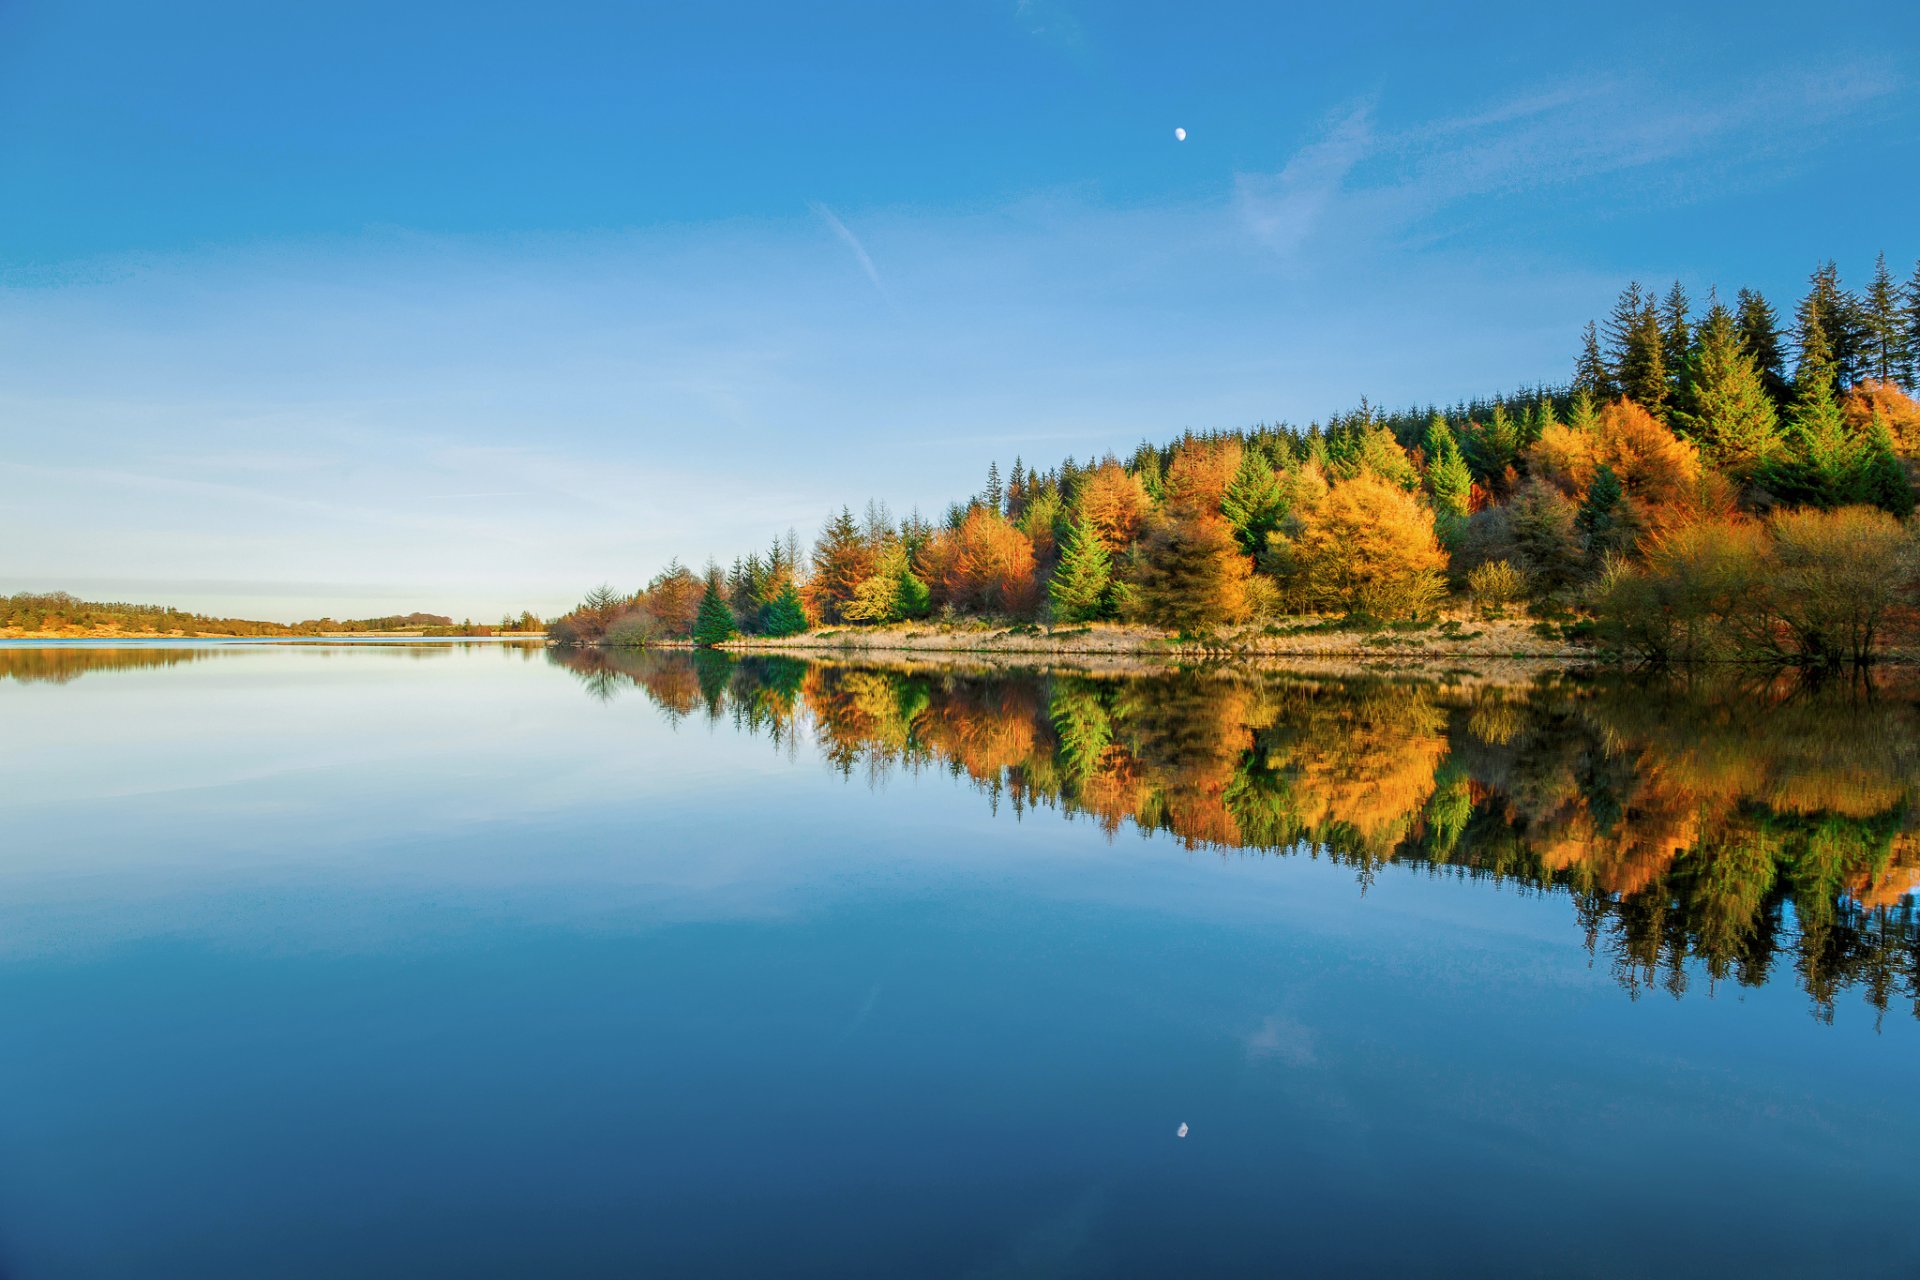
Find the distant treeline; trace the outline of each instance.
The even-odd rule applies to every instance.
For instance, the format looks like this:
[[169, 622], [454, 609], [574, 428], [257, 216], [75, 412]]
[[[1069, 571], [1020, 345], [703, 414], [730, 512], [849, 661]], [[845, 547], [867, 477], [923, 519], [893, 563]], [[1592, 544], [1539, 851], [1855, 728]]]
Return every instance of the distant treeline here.
[[416, 632], [431, 635], [485, 635], [500, 631], [541, 631], [544, 623], [528, 610], [517, 618], [505, 617], [498, 628], [477, 625], [468, 620], [456, 624], [449, 616], [419, 612], [375, 618], [343, 620], [323, 618], [291, 624], [208, 616], [167, 606], [83, 601], [65, 592], [0, 595], [0, 629], [33, 632], [84, 632], [109, 630], [132, 634], [141, 633], [238, 636], [292, 636], [347, 633]]
[[1120, 620], [1194, 634], [1308, 613], [1391, 621], [1457, 607], [1590, 613], [1618, 649], [1652, 659], [1784, 659], [1823, 663], [1868, 657], [1914, 621], [1916, 464], [1920, 462], [1920, 274], [1897, 284], [1882, 258], [1864, 291], [1847, 290], [1832, 262], [1816, 269], [1789, 325], [1752, 289], [1697, 307], [1677, 283], [1662, 294], [1629, 284], [1604, 323], [1585, 327], [1570, 382], [1464, 404], [1383, 412], [1368, 404], [1303, 428], [1281, 423], [1142, 444], [1127, 457], [989, 468], [983, 490], [934, 519], [869, 502], [862, 517], [843, 507], [803, 557], [794, 537], [697, 575], [676, 561], [631, 595], [604, 586], [550, 628], [562, 642], [630, 645], [668, 639], [715, 643], [734, 635], [960, 616], [1073, 623]]

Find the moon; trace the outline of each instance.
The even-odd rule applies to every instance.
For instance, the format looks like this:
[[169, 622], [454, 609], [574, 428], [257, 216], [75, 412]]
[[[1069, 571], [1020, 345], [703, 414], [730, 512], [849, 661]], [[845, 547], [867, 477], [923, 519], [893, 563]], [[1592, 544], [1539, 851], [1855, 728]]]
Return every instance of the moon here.
[[1187, 137], [1187, 132], [1184, 127], [1177, 127], [1174, 131], [1174, 135], [1177, 141], [1184, 142]]

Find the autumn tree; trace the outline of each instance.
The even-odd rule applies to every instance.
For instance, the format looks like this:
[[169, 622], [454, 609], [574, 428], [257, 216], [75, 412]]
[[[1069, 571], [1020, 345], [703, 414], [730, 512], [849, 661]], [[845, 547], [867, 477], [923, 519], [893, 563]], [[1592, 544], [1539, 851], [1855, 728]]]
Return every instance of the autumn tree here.
[[1144, 621], [1188, 635], [1201, 635], [1217, 627], [1241, 622], [1248, 616], [1247, 582], [1252, 570], [1224, 517], [1180, 504], [1154, 516], [1141, 542], [1132, 588], [1138, 612]]
[[1109, 459], [1081, 479], [1077, 501], [1078, 515], [1111, 553], [1122, 553], [1135, 542], [1152, 505], [1147, 489], [1140, 477], [1127, 471], [1116, 461]]
[[861, 584], [874, 574], [875, 553], [849, 509], [844, 506], [838, 515], [831, 517], [816, 542], [812, 555], [813, 573], [806, 587], [809, 601], [820, 617], [829, 622], [845, 621], [844, 609], [854, 600]]
[[1000, 514], [978, 505], [969, 511], [959, 528], [937, 537], [922, 560], [937, 599], [954, 607], [978, 612], [1023, 615], [1035, 606], [1035, 563], [1031, 541]]
[[1369, 474], [1338, 481], [1296, 510], [1293, 530], [1273, 535], [1270, 555], [1287, 594], [1316, 610], [1338, 609], [1383, 618], [1411, 617], [1432, 608], [1445, 588], [1440, 573], [1447, 561], [1434, 535], [1432, 516], [1416, 496]]
[[1193, 512], [1219, 514], [1227, 491], [1240, 471], [1243, 449], [1239, 438], [1231, 436], [1213, 438], [1190, 436], [1181, 442], [1167, 471], [1165, 483], [1165, 501], [1167, 505], [1181, 507]]

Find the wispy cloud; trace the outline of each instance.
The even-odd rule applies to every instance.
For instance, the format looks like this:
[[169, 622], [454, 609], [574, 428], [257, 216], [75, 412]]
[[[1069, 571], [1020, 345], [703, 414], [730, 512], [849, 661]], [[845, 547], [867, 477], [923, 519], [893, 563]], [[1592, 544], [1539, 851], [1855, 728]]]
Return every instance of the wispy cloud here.
[[835, 213], [830, 207], [818, 202], [809, 202], [809, 207], [817, 217], [827, 225], [849, 249], [865, 274], [890, 308], [895, 304], [871, 257], [858, 237]]
[[1806, 152], [1836, 123], [1883, 105], [1896, 97], [1903, 83], [1890, 64], [1864, 60], [1761, 81], [1739, 95], [1708, 94], [1632, 76], [1602, 76], [1515, 95], [1457, 114], [1394, 130], [1380, 127], [1381, 103], [1362, 101], [1334, 114], [1320, 134], [1297, 150], [1277, 172], [1238, 175], [1234, 201], [1247, 233], [1283, 259], [1300, 255], [1321, 235], [1382, 239], [1418, 234], [1425, 219], [1478, 199], [1539, 193], [1631, 177], [1671, 201], [1750, 180], [1777, 180], [1781, 165]]

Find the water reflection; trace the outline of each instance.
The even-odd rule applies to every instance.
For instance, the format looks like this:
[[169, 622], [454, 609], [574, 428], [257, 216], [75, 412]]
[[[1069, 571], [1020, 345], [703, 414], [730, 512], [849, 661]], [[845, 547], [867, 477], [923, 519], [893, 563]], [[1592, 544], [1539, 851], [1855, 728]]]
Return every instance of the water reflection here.
[[1632, 994], [1657, 989], [1679, 996], [1697, 983], [1757, 986], [1793, 975], [1824, 1019], [1850, 990], [1882, 1012], [1898, 1002], [1920, 1016], [1920, 929], [1912, 896], [1920, 877], [1915, 777], [1920, 774], [1920, 712], [1911, 680], [1861, 684], [1695, 682], [1663, 685], [1550, 677], [1520, 688], [1447, 680], [1315, 677], [1229, 668], [1114, 674], [931, 670], [718, 655], [553, 652], [600, 699], [636, 687], [670, 718], [701, 716], [767, 737], [791, 752], [810, 740], [839, 771], [880, 779], [893, 772], [941, 768], [971, 780], [994, 806], [1053, 808], [1116, 833], [1124, 825], [1168, 834], [1190, 849], [1324, 856], [1354, 868], [1364, 887], [1385, 862], [1569, 895], [1587, 946]]
[[16, 647], [0, 646], [0, 682], [11, 680], [23, 683], [67, 683], [89, 674], [117, 670], [166, 668], [216, 657], [232, 651], [214, 647], [80, 647], [36, 646]]

